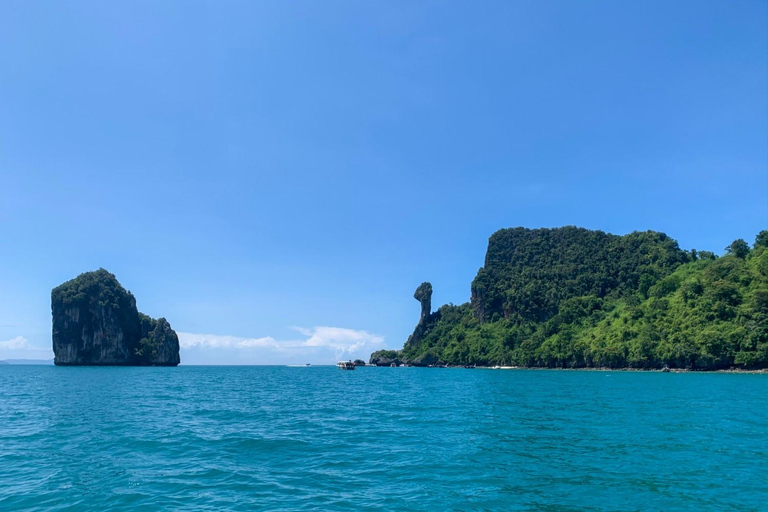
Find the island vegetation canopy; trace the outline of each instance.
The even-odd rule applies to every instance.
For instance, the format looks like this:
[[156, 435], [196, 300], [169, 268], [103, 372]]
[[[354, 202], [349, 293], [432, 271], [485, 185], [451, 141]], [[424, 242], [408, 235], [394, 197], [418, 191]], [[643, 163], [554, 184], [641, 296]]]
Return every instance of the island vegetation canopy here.
[[675, 240], [660, 232], [647, 231], [620, 236], [574, 227], [550, 229], [505, 228], [491, 235], [485, 260], [471, 285], [471, 301], [460, 305], [447, 304], [424, 316], [401, 351], [380, 351], [372, 354], [371, 363], [407, 362], [415, 365], [441, 364], [514, 365], [532, 367], [580, 368], [588, 367], [651, 368], [669, 367], [711, 370], [735, 367], [768, 368], [768, 231], [760, 231], [752, 246], [740, 238], [729, 245], [721, 258], [709, 251], [681, 250]]

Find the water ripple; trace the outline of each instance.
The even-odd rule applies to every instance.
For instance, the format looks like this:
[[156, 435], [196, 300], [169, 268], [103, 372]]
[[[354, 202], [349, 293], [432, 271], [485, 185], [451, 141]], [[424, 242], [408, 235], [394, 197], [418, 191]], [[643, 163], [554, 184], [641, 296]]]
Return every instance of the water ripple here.
[[153, 510], [339, 510], [573, 511], [686, 510], [758, 511], [768, 503], [768, 375], [689, 375], [649, 373], [508, 371], [366, 368], [344, 373], [333, 368], [233, 367], [129, 368], [72, 368], [0, 366], [0, 510], [50, 511]]

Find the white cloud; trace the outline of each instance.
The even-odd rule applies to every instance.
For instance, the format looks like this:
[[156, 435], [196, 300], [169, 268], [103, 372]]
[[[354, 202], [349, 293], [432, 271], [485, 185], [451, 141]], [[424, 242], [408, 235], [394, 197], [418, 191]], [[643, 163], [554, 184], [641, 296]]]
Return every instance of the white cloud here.
[[238, 348], [261, 347], [268, 347], [279, 348], [278, 344], [272, 337], [254, 338], [246, 338], [223, 335], [201, 334], [178, 332], [179, 340], [181, 348], [191, 348], [195, 347], [208, 348]]
[[384, 337], [370, 333], [364, 330], [356, 330], [344, 328], [321, 326], [310, 329], [299, 327], [291, 327], [293, 329], [309, 338], [303, 342], [303, 346], [314, 347], [329, 347], [335, 349], [340, 352], [354, 352], [364, 348], [376, 345], [381, 345], [384, 341]]
[[362, 330], [358, 330], [336, 327], [318, 326], [313, 328], [291, 327], [291, 329], [303, 335], [304, 339], [277, 340], [270, 336], [257, 338], [249, 338], [223, 335], [178, 332], [182, 354], [182, 362], [189, 364], [280, 364], [311, 362], [324, 364], [332, 363], [341, 358], [367, 358], [371, 351], [382, 348], [385, 337]]
[[240, 340], [236, 345], [241, 348], [260, 347], [270, 347], [279, 348], [279, 346], [275, 340], [271, 337], [266, 337], [262, 338], [253, 338]]
[[30, 343], [28, 339], [22, 336], [18, 336], [8, 340], [0, 341], [0, 359], [31, 359], [48, 360], [53, 358], [52, 347], [47, 348], [35, 346]]
[[0, 349], [8, 349], [15, 350], [32, 348], [29, 344], [27, 339], [21, 336], [16, 337], [6, 341], [0, 341]]

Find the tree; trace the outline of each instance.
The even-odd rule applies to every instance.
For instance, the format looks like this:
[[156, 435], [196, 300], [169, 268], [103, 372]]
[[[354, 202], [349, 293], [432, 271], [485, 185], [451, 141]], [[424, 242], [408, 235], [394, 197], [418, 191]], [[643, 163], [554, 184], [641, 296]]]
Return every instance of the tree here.
[[730, 245], [725, 248], [728, 254], [733, 255], [737, 257], [742, 259], [746, 257], [749, 252], [749, 246], [745, 240], [741, 239], [736, 239], [738, 240], [733, 241]]
[[762, 230], [757, 234], [754, 244], [753, 248], [762, 247], [768, 247], [768, 230]]

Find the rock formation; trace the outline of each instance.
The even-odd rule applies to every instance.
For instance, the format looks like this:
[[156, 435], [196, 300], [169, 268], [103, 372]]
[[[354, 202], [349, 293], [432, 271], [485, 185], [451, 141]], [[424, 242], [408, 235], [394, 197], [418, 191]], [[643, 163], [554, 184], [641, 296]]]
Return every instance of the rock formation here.
[[178, 337], [164, 318], [156, 320], [138, 312], [134, 296], [122, 287], [113, 274], [103, 269], [85, 273], [52, 289], [52, 340], [55, 365], [123, 365], [146, 366], [176, 366], [180, 362]]
[[405, 347], [415, 347], [423, 337], [434, 322], [436, 314], [432, 314], [431, 307], [432, 285], [428, 282], [423, 282], [414, 293], [414, 298], [420, 302], [421, 306], [421, 312], [419, 321], [413, 332], [406, 342]]
[[428, 282], [423, 282], [416, 290], [414, 293], [414, 298], [420, 302], [421, 306], [420, 324], [425, 322], [431, 312], [431, 307], [432, 285]]
[[142, 338], [140, 341], [139, 355], [142, 356], [147, 364], [157, 366], [163, 366], [170, 365], [174, 366], [179, 364], [179, 342], [177, 336], [166, 319], [162, 317], [155, 320], [139, 312], [142, 324]]
[[376, 366], [391, 366], [393, 363], [398, 366], [405, 362], [402, 358], [401, 351], [389, 350], [380, 350], [371, 354], [368, 364]]
[[[418, 287], [414, 293], [414, 298], [420, 302], [421, 306], [421, 312], [419, 321], [414, 330], [406, 342], [404, 349], [414, 351], [418, 345], [421, 339], [425, 336], [440, 317], [440, 312], [431, 313], [432, 284], [428, 282], [423, 282]], [[403, 355], [404, 350], [399, 351], [389, 350], [381, 350], [373, 353], [370, 358], [369, 364], [380, 366], [389, 366], [393, 363], [397, 365], [406, 364], [410, 364], [416, 366], [426, 366], [439, 363], [439, 358], [435, 355], [431, 353], [427, 354], [422, 354], [411, 361]]]

